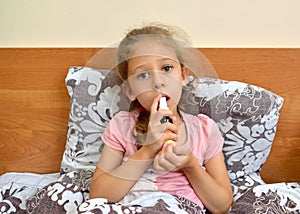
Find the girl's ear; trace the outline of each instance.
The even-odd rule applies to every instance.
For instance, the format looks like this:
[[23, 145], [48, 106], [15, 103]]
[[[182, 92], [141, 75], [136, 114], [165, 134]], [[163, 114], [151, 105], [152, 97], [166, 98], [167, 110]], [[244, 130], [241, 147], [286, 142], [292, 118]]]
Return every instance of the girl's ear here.
[[127, 97], [128, 97], [130, 101], [134, 101], [136, 98], [133, 94], [131, 89], [127, 82], [124, 82], [121, 86], [123, 91]]
[[184, 86], [188, 83], [188, 79], [189, 69], [187, 67], [183, 66], [182, 69], [182, 85], [184, 85]]

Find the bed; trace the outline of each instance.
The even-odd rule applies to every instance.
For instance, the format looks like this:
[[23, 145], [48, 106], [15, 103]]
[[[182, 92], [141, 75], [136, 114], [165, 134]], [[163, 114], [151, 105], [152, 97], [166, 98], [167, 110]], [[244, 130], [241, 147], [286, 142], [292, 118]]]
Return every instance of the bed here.
[[[184, 198], [157, 192], [127, 204], [119, 204], [110, 202], [105, 199], [88, 199], [89, 185], [102, 146], [99, 136], [112, 115], [128, 104], [120, 93], [118, 82], [110, 71], [95, 70], [85, 66], [90, 58], [100, 50], [99, 48], [1, 48], [0, 53], [0, 168], [0, 213], [200, 213], [197, 205]], [[189, 84], [196, 88], [192, 96], [198, 103], [191, 109], [185, 109], [195, 114], [200, 113], [210, 114], [214, 112], [213, 116], [225, 138], [225, 143], [223, 151], [230, 177], [234, 194], [234, 202], [229, 213], [300, 213], [300, 119], [300, 87], [298, 83], [300, 79], [300, 48], [199, 48], [213, 65], [217, 72], [224, 90], [213, 102], [231, 112], [226, 121], [219, 119], [217, 111], [207, 108], [207, 100], [198, 93], [207, 82], [201, 82], [192, 76]]]

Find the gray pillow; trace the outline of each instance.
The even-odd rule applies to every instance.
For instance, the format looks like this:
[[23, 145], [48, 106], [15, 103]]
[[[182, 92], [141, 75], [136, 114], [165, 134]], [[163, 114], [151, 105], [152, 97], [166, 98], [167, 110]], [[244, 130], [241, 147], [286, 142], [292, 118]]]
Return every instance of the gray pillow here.
[[[201, 79], [190, 77], [189, 83], [183, 90], [183, 95], [179, 105], [180, 109], [188, 113], [193, 114], [203, 113], [211, 117], [218, 125], [225, 140], [223, 151], [230, 178], [232, 181], [243, 176], [260, 171], [268, 156], [275, 136], [277, 123], [279, 118], [279, 112], [283, 103], [283, 98], [269, 91], [257, 86], [235, 81], [228, 81], [212, 79]], [[103, 145], [101, 135], [110, 119], [119, 111], [129, 109], [129, 102], [119, 86], [121, 81], [115, 73], [105, 70], [97, 70], [86, 67], [70, 67], [66, 80], [66, 84], [70, 97], [70, 110], [66, 146], [62, 160], [61, 169], [62, 174], [80, 169], [94, 170], [100, 156]], [[217, 86], [219, 90], [215, 90]]]
[[[223, 151], [230, 179], [234, 180], [245, 175], [260, 171], [268, 156], [276, 133], [276, 128], [279, 118], [279, 112], [283, 103], [283, 98], [269, 91], [257, 86], [235, 81], [229, 81], [210, 79], [203, 79], [191, 78], [188, 89], [184, 90], [184, 94], [185, 100], [191, 100], [194, 102], [183, 102], [181, 109], [189, 113], [195, 114], [202, 113], [208, 115], [217, 123], [222, 134], [225, 140]], [[219, 91], [219, 93], [205, 93], [210, 90]], [[217, 89], [221, 86], [221, 90]]]

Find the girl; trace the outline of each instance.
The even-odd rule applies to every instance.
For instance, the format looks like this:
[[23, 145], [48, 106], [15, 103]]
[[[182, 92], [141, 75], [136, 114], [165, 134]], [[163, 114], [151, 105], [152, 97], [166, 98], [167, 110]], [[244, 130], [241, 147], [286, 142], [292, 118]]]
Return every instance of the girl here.
[[[223, 213], [228, 210], [232, 202], [232, 193], [230, 183], [222, 154], [223, 140], [217, 126], [211, 119], [204, 115], [193, 116], [180, 111], [177, 106], [182, 92], [182, 88], [187, 82], [187, 77], [189, 69], [184, 63], [184, 46], [175, 38], [176, 34], [167, 26], [150, 26], [131, 30], [121, 42], [118, 48], [118, 59], [119, 63], [117, 71], [124, 81], [122, 88], [124, 92], [132, 102], [129, 112], [121, 111], [110, 121], [102, 136], [105, 145], [100, 159], [95, 171], [90, 188], [90, 198], [105, 198], [114, 202], [128, 202], [146, 194], [156, 191], [160, 191], [185, 197], [214, 213]], [[167, 98], [168, 109], [159, 108], [161, 97]], [[162, 123], [161, 119], [169, 117], [171, 122]], [[170, 140], [177, 143], [166, 144], [165, 142]]]

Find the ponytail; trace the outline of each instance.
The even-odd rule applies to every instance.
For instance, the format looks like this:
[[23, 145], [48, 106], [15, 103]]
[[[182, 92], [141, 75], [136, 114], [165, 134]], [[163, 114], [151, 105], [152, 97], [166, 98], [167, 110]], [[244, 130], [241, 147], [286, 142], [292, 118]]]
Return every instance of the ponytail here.
[[143, 108], [137, 100], [136, 100], [132, 102], [130, 106], [130, 111], [136, 110], [139, 114], [137, 118], [137, 120], [134, 127], [137, 134], [137, 139], [136, 143], [137, 149], [140, 149], [142, 146], [144, 141], [145, 141], [148, 129], [149, 120], [150, 114], [148, 111]]

